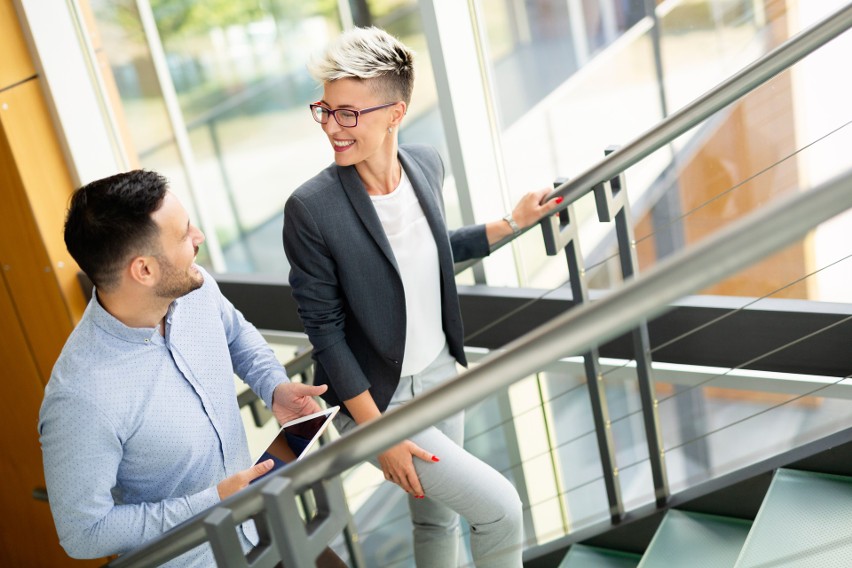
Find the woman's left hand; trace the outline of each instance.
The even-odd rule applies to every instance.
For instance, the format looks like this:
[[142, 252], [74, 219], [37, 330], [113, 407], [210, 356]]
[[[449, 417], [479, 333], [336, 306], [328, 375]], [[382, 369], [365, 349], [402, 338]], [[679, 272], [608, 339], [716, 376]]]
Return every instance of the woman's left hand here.
[[416, 498], [424, 498], [424, 493], [413, 463], [415, 457], [430, 463], [440, 461], [437, 457], [418, 446], [410, 440], [404, 440], [378, 455], [378, 459], [386, 480], [396, 483], [407, 493]]
[[544, 188], [540, 190], [529, 192], [523, 196], [512, 211], [512, 217], [519, 228], [524, 229], [534, 224], [556, 208], [558, 204], [562, 202], [562, 197], [555, 198], [543, 203], [542, 202], [548, 194], [552, 192], [552, 189]]

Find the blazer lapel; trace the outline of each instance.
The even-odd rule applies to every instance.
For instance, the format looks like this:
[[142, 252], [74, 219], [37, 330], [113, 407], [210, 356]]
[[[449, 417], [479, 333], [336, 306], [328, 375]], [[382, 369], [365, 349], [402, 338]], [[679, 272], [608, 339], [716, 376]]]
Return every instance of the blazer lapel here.
[[399, 269], [389, 242], [374, 207], [364, 186], [354, 166], [337, 167], [341, 184], [356, 213], [372, 238], [377, 244], [393, 267], [399, 274]]
[[[442, 270], [450, 270], [452, 275], [453, 260], [445, 221], [438, 200], [440, 198], [430, 186], [429, 181], [422, 169], [411, 154], [403, 149], [399, 149], [399, 155], [401, 163], [407, 174], [422, 208], [436, 243]], [[440, 193], [442, 188], [437, 188]]]

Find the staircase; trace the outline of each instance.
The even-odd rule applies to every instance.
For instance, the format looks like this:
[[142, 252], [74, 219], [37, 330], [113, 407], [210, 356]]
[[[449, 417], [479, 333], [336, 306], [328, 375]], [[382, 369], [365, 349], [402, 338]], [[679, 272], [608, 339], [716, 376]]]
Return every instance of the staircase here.
[[[842, 452], [833, 452], [833, 459], [843, 457], [843, 462], [835, 462], [828, 470], [843, 470], [845, 475], [808, 470], [813, 464], [799, 463], [804, 469], [780, 468], [771, 475], [771, 481], [753, 518], [736, 517], [736, 494], [709, 496], [666, 511], [656, 522], [657, 527], [644, 550], [635, 550], [635, 544], [627, 544], [624, 551], [607, 545], [606, 537], [572, 545], [557, 568], [776, 568], [847, 568], [852, 566], [852, 477], [848, 473], [852, 468], [848, 460], [850, 452], [847, 446]], [[760, 480], [740, 486], [739, 491], [752, 493], [761, 491]], [[729, 509], [730, 515], [713, 514], [694, 510], [713, 508], [714, 500], [717, 508]], [[745, 512], [749, 507], [747, 502], [740, 512]], [[639, 534], [643, 527], [633, 527]]]

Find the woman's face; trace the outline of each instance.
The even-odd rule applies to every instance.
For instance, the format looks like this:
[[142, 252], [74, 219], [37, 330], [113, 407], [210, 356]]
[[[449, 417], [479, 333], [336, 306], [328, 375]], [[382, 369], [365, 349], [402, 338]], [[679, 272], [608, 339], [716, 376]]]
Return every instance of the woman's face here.
[[[353, 127], [342, 127], [332, 116], [321, 126], [328, 137], [335, 155], [335, 163], [340, 166], [355, 165], [375, 157], [384, 157], [386, 152], [393, 152], [395, 135], [387, 131], [390, 126], [396, 129], [404, 113], [405, 103], [399, 103], [394, 105], [362, 114], [358, 118], [357, 125]], [[346, 78], [333, 81], [325, 84], [323, 98], [319, 103], [333, 110], [340, 109], [350, 109], [359, 110], [377, 106], [394, 101], [380, 100], [367, 83], [359, 80]]]

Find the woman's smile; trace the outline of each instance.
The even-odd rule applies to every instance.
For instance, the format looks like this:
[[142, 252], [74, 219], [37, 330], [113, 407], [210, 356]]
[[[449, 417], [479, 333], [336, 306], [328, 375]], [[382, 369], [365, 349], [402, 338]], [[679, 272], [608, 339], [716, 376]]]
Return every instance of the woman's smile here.
[[338, 140], [332, 139], [332, 145], [335, 152], [343, 152], [347, 150], [356, 143], [354, 140]]

